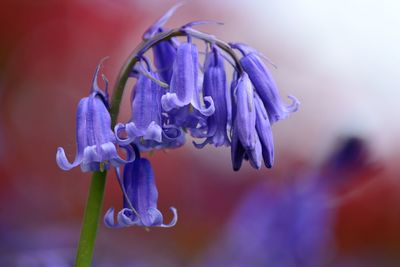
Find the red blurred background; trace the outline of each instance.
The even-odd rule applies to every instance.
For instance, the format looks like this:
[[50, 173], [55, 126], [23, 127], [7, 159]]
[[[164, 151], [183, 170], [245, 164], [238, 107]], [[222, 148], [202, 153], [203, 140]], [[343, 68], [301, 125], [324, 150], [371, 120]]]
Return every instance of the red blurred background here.
[[[159, 206], [169, 221], [168, 207], [172, 205], [178, 209], [179, 219], [177, 226], [171, 229], [152, 229], [149, 233], [139, 228], [112, 230], [100, 226], [95, 258], [99, 266], [120, 266], [131, 259], [152, 263], [145, 266], [185, 266], [200, 259], [203, 252], [219, 235], [242, 196], [251, 186], [266, 181], [280, 184], [313, 171], [318, 168], [343, 136], [354, 135], [365, 139], [370, 148], [370, 164], [350, 175], [349, 181], [334, 197], [341, 199], [336, 205], [337, 217], [334, 229], [335, 243], [334, 263], [348, 260], [358, 266], [367, 257], [371, 266], [397, 266], [400, 262], [400, 169], [397, 163], [399, 126], [397, 100], [399, 93], [393, 69], [400, 66], [399, 51], [391, 49], [400, 38], [395, 31], [400, 21], [385, 11], [398, 6], [390, 0], [385, 8], [367, 1], [362, 5], [354, 0], [346, 8], [336, 4], [312, 4], [308, 1], [290, 7], [306, 13], [287, 11], [288, 1], [255, 1], [245, 4], [240, 1], [191, 1], [179, 10], [167, 25], [178, 26], [192, 20], [213, 19], [225, 22], [225, 26], [207, 26], [201, 28], [225, 40], [247, 42], [268, 56], [279, 67], [274, 73], [283, 95], [294, 94], [303, 102], [300, 111], [274, 127], [277, 159], [273, 170], [254, 171], [246, 167], [236, 174], [231, 170], [229, 150], [206, 149], [197, 151], [188, 141], [185, 147], [168, 153], [159, 152], [150, 157], [155, 170], [159, 194]], [[141, 33], [175, 1], [52, 1], [4, 1], [0, 2], [0, 198], [1, 202], [0, 243], [0, 262], [14, 263], [18, 266], [37, 266], [30, 263], [45, 252], [52, 257], [62, 255], [70, 261], [73, 257], [89, 184], [89, 176], [76, 169], [69, 172], [61, 171], [54, 162], [57, 146], [63, 146], [71, 159], [75, 152], [75, 110], [79, 99], [87, 95], [95, 67], [102, 57], [110, 56], [103, 71], [113, 85], [119, 68], [141, 38]], [[111, 206], [120, 207], [122, 198], [113, 174], [108, 177], [104, 210]], [[120, 121], [129, 119], [129, 103], [126, 95]], [[373, 13], [382, 25], [377, 29], [367, 24]]]

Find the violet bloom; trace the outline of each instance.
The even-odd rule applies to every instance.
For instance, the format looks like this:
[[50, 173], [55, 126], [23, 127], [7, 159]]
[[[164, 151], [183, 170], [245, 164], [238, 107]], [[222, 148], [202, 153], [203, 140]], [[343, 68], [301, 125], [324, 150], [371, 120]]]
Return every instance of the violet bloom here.
[[204, 101], [207, 103], [206, 107], [202, 107], [200, 100], [200, 92], [198, 86], [198, 53], [197, 46], [190, 42], [188, 43], [184, 43], [179, 46], [173, 67], [173, 72], [170, 87], [170, 91], [163, 95], [161, 101], [163, 109], [168, 112], [174, 109], [188, 108], [191, 113], [194, 109], [204, 116], [209, 116], [213, 114], [215, 109], [213, 99], [208, 96], [204, 97]]
[[236, 106], [234, 114], [234, 122], [232, 135], [231, 152], [233, 168], [236, 171], [240, 169], [243, 159], [248, 159], [253, 167], [257, 169], [261, 168], [262, 154], [262, 149], [260, 141], [256, 131], [256, 109], [254, 103], [254, 93], [252, 85], [247, 74], [244, 72], [238, 80], [235, 91], [236, 99]]
[[[139, 146], [141, 151], [144, 151], [156, 148], [177, 147], [183, 144], [185, 140], [183, 134], [179, 128], [169, 125], [164, 126], [163, 122], [161, 106], [161, 98], [165, 89], [163, 88], [154, 81], [140, 73], [138, 79], [132, 92], [132, 113], [131, 122], [124, 124], [120, 123], [116, 125], [115, 130], [118, 142], [123, 145], [127, 145], [133, 142], [138, 146]], [[157, 73], [150, 71], [149, 73], [154, 79], [158, 79]], [[122, 131], [126, 132], [126, 138], [121, 138], [120, 135]]]
[[114, 221], [114, 209], [110, 208], [107, 212], [104, 218], [104, 222], [107, 227], [116, 228], [134, 226], [157, 227], [171, 227], [175, 225], [177, 221], [177, 210], [173, 207], [170, 208], [173, 214], [173, 220], [168, 224], [164, 224], [162, 214], [157, 208], [158, 192], [155, 183], [154, 174], [148, 159], [138, 158], [133, 162], [125, 165], [123, 179], [120, 186], [123, 186], [124, 195], [123, 209], [118, 214], [116, 224]]
[[277, 190], [270, 184], [259, 184], [247, 193], [236, 209], [220, 239], [209, 250], [202, 264], [196, 265], [209, 267], [226, 266], [263, 266], [286, 267], [310, 267], [325, 266], [326, 257], [331, 248], [333, 238], [332, 231], [332, 223], [333, 215], [328, 206], [328, 197], [325, 192], [313, 184], [297, 183], [291, 183]]
[[262, 154], [265, 166], [270, 169], [273, 165], [274, 159], [274, 151], [273, 136], [271, 126], [267, 112], [261, 100], [257, 94], [255, 94], [254, 102], [255, 106], [256, 114], [256, 127], [257, 133], [261, 143], [262, 149]]
[[[81, 164], [82, 172], [108, 170], [111, 164], [116, 167], [125, 164], [134, 160], [133, 150], [129, 147], [123, 147], [127, 150], [128, 158], [125, 160], [119, 157], [116, 147], [116, 139], [111, 127], [111, 120], [109, 112], [107, 109], [108, 105], [108, 94], [102, 92], [97, 83], [97, 78], [101, 63], [97, 66], [93, 81], [90, 96], [80, 100], [77, 111], [77, 132], [76, 136], [77, 142], [77, 153], [74, 162], [70, 163], [67, 159], [63, 148], [59, 147], [56, 156], [56, 160], [59, 167], [64, 170], [69, 170]], [[103, 77], [106, 84], [106, 93], [107, 91], [107, 80]]]
[[214, 45], [211, 52], [207, 56], [204, 69], [203, 90], [206, 97], [208, 96], [212, 98], [215, 104], [215, 112], [211, 116], [207, 118], [207, 123], [203, 133], [197, 134], [198, 138], [207, 138], [202, 144], [195, 144], [196, 147], [201, 148], [208, 144], [213, 144], [217, 147], [230, 144], [227, 134], [228, 113], [226, 96], [227, 88], [226, 74], [224, 67], [224, 59], [216, 47]]
[[260, 54], [255, 49], [243, 44], [231, 44], [231, 46], [238, 49], [242, 52], [243, 56], [240, 61], [243, 68], [248, 74], [255, 88], [266, 108], [271, 124], [285, 118], [291, 113], [297, 111], [300, 102], [293, 96], [287, 96], [292, 100], [291, 104], [287, 106], [281, 101], [277, 86], [272, 76], [260, 57]]
[[[174, 38], [168, 40], [162, 41], [154, 46], [152, 49], [154, 57], [154, 63], [156, 67], [159, 72], [160, 77], [164, 82], [169, 83], [171, 79], [172, 75], [172, 68], [176, 55], [179, 42]], [[177, 4], [170, 9], [158, 20], [152, 25], [148, 29], [143, 35], [143, 39], [147, 40], [151, 38], [158, 33], [165, 32], [163, 26], [174, 13], [182, 4]]]

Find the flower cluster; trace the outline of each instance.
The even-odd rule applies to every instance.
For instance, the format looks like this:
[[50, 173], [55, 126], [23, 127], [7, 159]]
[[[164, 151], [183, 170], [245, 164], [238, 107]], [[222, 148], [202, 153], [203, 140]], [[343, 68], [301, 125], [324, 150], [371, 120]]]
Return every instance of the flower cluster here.
[[[72, 164], [68, 162], [63, 149], [59, 148], [57, 154], [57, 162], [61, 169], [68, 170], [80, 164], [83, 171], [102, 171], [116, 166], [121, 187], [124, 194], [124, 208], [118, 214], [118, 221], [114, 224], [113, 209], [109, 210], [105, 217], [106, 226], [117, 227], [135, 225], [172, 227], [176, 222], [176, 211], [173, 207], [174, 218], [170, 224], [165, 225], [156, 204], [158, 195], [150, 162], [146, 159], [140, 157], [140, 152], [179, 147], [185, 143], [185, 133], [201, 141], [192, 143], [200, 149], [207, 145], [231, 147], [232, 164], [235, 171], [239, 170], [244, 158], [256, 169], [261, 168], [263, 162], [268, 169], [273, 166], [274, 152], [271, 125], [297, 110], [299, 102], [291, 95], [292, 104], [286, 105], [281, 101], [276, 84], [264, 62], [264, 57], [252, 47], [239, 43], [226, 43], [208, 34], [195, 30], [193, 26], [212, 22], [206, 21], [191, 22], [177, 29], [169, 30], [163, 26], [179, 6], [175, 6], [147, 30], [143, 36], [144, 42], [135, 51], [128, 69], [129, 78], [137, 79], [131, 94], [131, 105], [132, 115], [129, 122], [112, 125], [109, 110], [108, 95], [99, 89], [97, 81], [100, 65], [97, 67], [90, 96], [81, 100], [78, 107], [77, 122], [77, 156]], [[117, 145], [127, 151], [127, 157], [124, 161], [117, 155]], [[233, 78], [228, 81], [226, 64], [232, 66]], [[123, 179], [119, 174], [120, 165], [125, 165]], [[151, 49], [153, 56], [153, 63], [148, 55]], [[200, 46], [198, 40], [205, 46]]]

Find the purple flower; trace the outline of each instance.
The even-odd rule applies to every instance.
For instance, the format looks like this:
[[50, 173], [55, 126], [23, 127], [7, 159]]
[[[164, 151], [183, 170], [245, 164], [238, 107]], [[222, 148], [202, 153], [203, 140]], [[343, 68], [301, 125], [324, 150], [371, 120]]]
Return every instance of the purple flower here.
[[93, 81], [90, 96], [80, 100], [77, 111], [77, 132], [76, 136], [77, 142], [77, 153], [74, 162], [70, 163], [67, 159], [63, 148], [59, 147], [56, 156], [56, 160], [59, 167], [64, 170], [69, 170], [80, 165], [83, 172], [91, 171], [108, 170], [111, 164], [116, 167], [134, 160], [133, 150], [129, 147], [122, 147], [127, 150], [128, 158], [125, 160], [119, 157], [116, 147], [116, 139], [111, 127], [111, 119], [108, 110], [107, 80], [103, 77], [106, 84], [106, 93], [102, 92], [97, 83], [97, 78], [101, 64], [97, 66]]
[[[139, 74], [138, 80], [132, 92], [132, 114], [131, 121], [125, 125], [121, 123], [116, 125], [115, 130], [118, 142], [123, 145], [127, 145], [133, 142], [139, 147], [141, 151], [144, 151], [156, 148], [176, 147], [181, 145], [185, 142], [182, 130], [172, 125], [163, 125], [164, 118], [162, 116], [161, 103], [161, 99], [164, 89], [154, 81], [142, 74]], [[148, 75], [152, 75], [154, 79], [158, 79], [157, 73], [151, 71]], [[127, 136], [126, 138], [120, 138], [120, 132], [125, 131]]]
[[283, 103], [280, 98], [277, 86], [272, 76], [260, 57], [260, 54], [255, 49], [243, 44], [235, 43], [231, 46], [238, 49], [242, 52], [243, 56], [240, 61], [243, 68], [248, 74], [267, 111], [271, 123], [284, 119], [291, 113], [297, 111], [300, 102], [293, 96], [287, 96], [293, 101], [288, 107]]
[[201, 144], [195, 144], [196, 147], [201, 148], [208, 144], [214, 144], [216, 147], [224, 145], [229, 145], [230, 143], [227, 132], [228, 115], [226, 93], [227, 95], [227, 86], [226, 75], [224, 67], [224, 59], [216, 47], [214, 45], [211, 52], [207, 56], [205, 64], [205, 69], [203, 83], [203, 87], [204, 95], [212, 98], [215, 104], [215, 112], [210, 116], [207, 119], [206, 127], [195, 137], [207, 139]]
[[118, 214], [117, 219], [117, 223], [114, 222], [114, 209], [110, 208], [107, 212], [104, 218], [104, 222], [107, 227], [116, 228], [134, 226], [157, 227], [171, 227], [175, 225], [177, 221], [177, 210], [173, 207], [170, 208], [173, 214], [173, 220], [168, 224], [164, 224], [162, 214], [157, 208], [158, 192], [155, 183], [154, 174], [149, 161], [148, 160], [137, 156], [137, 158], [134, 162], [126, 164], [124, 170], [123, 180], [121, 183], [124, 193], [124, 198], [123, 209]]
[[241, 77], [238, 79], [234, 95], [236, 98], [236, 107], [234, 110], [234, 122], [232, 136], [231, 153], [233, 168], [235, 171], [239, 170], [243, 159], [248, 159], [253, 167], [257, 169], [261, 168], [262, 154], [262, 149], [260, 141], [256, 131], [256, 113], [254, 91], [251, 83], [247, 74], [243, 73]]
[[208, 96], [204, 97], [204, 101], [208, 103], [207, 107], [202, 107], [200, 100], [200, 91], [198, 87], [198, 54], [197, 45], [190, 43], [184, 43], [179, 46], [173, 66], [173, 72], [170, 87], [170, 91], [163, 95], [161, 101], [163, 109], [168, 112], [174, 109], [179, 109], [190, 105], [189, 110], [191, 113], [194, 109], [204, 116], [209, 116], [213, 114], [215, 109], [213, 99]]
[[259, 139], [261, 143], [262, 149], [262, 154], [264, 161], [264, 163], [267, 168], [271, 168], [273, 166], [274, 158], [274, 151], [273, 136], [270, 122], [268, 116], [267, 112], [261, 100], [257, 94], [255, 94], [254, 102], [255, 106], [256, 114], [256, 128]]
[[259, 184], [248, 192], [235, 211], [222, 235], [213, 246], [209, 249], [204, 261], [197, 266], [263, 266], [286, 267], [307, 267], [326, 266], [325, 260], [331, 250], [332, 234], [332, 221], [334, 215], [328, 205], [328, 196], [325, 191], [311, 183], [302, 182], [289, 184], [281, 188], [273, 188], [273, 184]]
[[[175, 38], [169, 39], [171, 40], [162, 41], [154, 46], [152, 49], [154, 57], [154, 63], [156, 67], [159, 72], [161, 78], [164, 82], [169, 83], [171, 79], [172, 75], [172, 67], [176, 56], [177, 50], [179, 43]], [[163, 26], [174, 13], [182, 4], [181, 3], [174, 6], [170, 9], [158, 20], [152, 25], [149, 28], [143, 35], [144, 40], [150, 39], [152, 37], [156, 34], [164, 31]]]

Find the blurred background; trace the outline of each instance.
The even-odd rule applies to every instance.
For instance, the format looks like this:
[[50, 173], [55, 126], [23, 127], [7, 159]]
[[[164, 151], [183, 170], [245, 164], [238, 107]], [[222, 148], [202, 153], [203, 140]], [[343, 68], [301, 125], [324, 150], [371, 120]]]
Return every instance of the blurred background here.
[[[248, 43], [269, 57], [279, 68], [271, 70], [283, 96], [294, 94], [301, 102], [301, 109], [289, 118], [273, 126], [276, 159], [274, 168], [255, 171], [246, 165], [238, 172], [232, 172], [229, 149], [208, 148], [197, 150], [189, 142], [182, 148], [167, 153], [159, 152], [150, 157], [155, 171], [159, 193], [159, 207], [168, 222], [171, 217], [167, 208], [174, 205], [179, 211], [179, 223], [172, 229], [152, 229], [148, 232], [141, 228], [111, 230], [100, 225], [93, 266], [400, 266], [400, 145], [399, 141], [400, 53], [400, 2], [393, 0], [372, 1], [344, 0], [329, 1], [289, 0], [246, 1], [192, 0], [178, 10], [166, 26], [175, 27], [194, 20], [211, 19], [225, 22], [223, 26], [202, 26], [201, 30], [211, 33], [224, 40]], [[90, 178], [77, 168], [69, 172], [61, 171], [54, 162], [57, 146], [64, 147], [70, 159], [75, 155], [75, 112], [78, 101], [88, 93], [94, 69], [101, 58], [109, 56], [103, 71], [113, 84], [121, 66], [133, 48], [140, 42], [143, 31], [176, 2], [147, 0], [88, 1], [76, 0], [11, 1], [1, 0], [0, 8], [0, 266], [72, 266]], [[112, 206], [120, 209], [123, 198], [112, 173], [107, 181], [103, 211]], [[128, 89], [119, 121], [128, 121], [130, 111]]]

